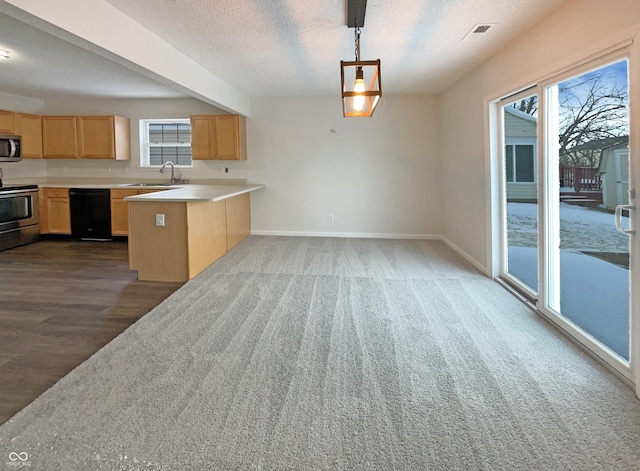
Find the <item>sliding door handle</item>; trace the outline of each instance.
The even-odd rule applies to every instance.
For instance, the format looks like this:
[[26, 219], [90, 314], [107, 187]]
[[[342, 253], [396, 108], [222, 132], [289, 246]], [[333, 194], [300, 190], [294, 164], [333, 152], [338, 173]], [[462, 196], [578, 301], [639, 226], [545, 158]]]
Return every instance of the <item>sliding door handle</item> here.
[[622, 227], [622, 223], [621, 219], [623, 210], [634, 210], [636, 206], [632, 205], [618, 205], [615, 209], [615, 226], [618, 232], [627, 235], [635, 234], [635, 230], [629, 229], [625, 229]]

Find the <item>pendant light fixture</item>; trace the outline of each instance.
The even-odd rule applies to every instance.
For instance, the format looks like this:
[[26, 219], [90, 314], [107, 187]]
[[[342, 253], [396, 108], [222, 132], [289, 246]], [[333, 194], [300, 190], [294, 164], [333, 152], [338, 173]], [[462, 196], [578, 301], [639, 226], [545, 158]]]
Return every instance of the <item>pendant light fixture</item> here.
[[381, 88], [380, 65], [380, 59], [365, 61], [360, 59], [360, 28], [364, 26], [364, 14], [366, 10], [366, 0], [348, 0], [348, 27], [354, 27], [355, 51], [355, 61], [341, 61], [341, 76], [343, 111], [343, 117], [371, 117], [382, 94]]

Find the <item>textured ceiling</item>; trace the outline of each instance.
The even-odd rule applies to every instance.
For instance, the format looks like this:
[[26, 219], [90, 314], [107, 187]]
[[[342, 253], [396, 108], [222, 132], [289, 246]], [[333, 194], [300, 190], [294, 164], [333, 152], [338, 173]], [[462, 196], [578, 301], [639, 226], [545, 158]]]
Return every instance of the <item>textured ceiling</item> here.
[[[353, 29], [346, 27], [346, 0], [156, 0], [105, 0], [234, 87], [249, 96], [332, 95], [339, 89], [339, 61], [354, 59]], [[438, 93], [499, 51], [501, 47], [559, 7], [564, 0], [369, 0], [362, 36], [362, 59], [382, 59], [383, 91], [388, 94], [433, 94]], [[8, 60], [0, 64], [0, 91], [45, 98], [47, 94], [104, 96], [141, 97], [185, 96], [175, 89], [150, 80], [124, 67], [0, 14], [0, 45], [18, 51], [15, 62], [7, 68]], [[466, 34], [478, 23], [495, 24], [481, 41], [461, 41]]]
[[77, 97], [166, 98], [187, 96], [170, 87], [147, 78], [125, 67], [5, 15], [0, 12], [0, 49], [10, 50], [11, 59], [0, 62], [0, 92], [42, 99], [53, 97]]
[[[329, 95], [339, 88], [339, 60], [352, 60], [354, 54], [353, 30], [346, 27], [346, 0], [218, 0], [214, 1], [200, 0], [106, 0], [111, 4], [249, 96], [308, 95]], [[362, 35], [362, 59], [381, 59], [384, 92], [398, 94], [428, 94], [437, 93], [498, 51], [502, 45], [549, 14], [566, 0], [369, 0]], [[496, 24], [482, 41], [472, 42], [461, 41], [474, 25], [485, 22]]]

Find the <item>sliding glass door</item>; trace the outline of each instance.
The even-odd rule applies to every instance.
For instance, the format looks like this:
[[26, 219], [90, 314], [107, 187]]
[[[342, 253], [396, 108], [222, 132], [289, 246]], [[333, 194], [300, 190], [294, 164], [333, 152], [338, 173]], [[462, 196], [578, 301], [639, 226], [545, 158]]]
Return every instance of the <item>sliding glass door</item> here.
[[[545, 87], [547, 151], [545, 155], [548, 180], [546, 187], [547, 203], [546, 220], [548, 224], [548, 256], [544, 275], [547, 287], [544, 308], [566, 320], [571, 327], [584, 334], [597, 345], [613, 353], [626, 362], [629, 357], [629, 235], [616, 231], [615, 216], [616, 207], [629, 204], [629, 120], [627, 59], [622, 59], [575, 74]], [[626, 212], [619, 211], [619, 221], [628, 227]]]
[[499, 107], [500, 154], [501, 278], [536, 305], [537, 309], [575, 338], [626, 375], [629, 371], [630, 345], [630, 256], [629, 205], [633, 205], [635, 196], [630, 177], [629, 138], [628, 59], [620, 55], [600, 60], [501, 101]]
[[538, 288], [538, 160], [537, 154], [538, 126], [537, 119], [538, 99], [536, 94], [524, 93], [516, 97], [512, 97], [501, 107], [502, 127], [502, 154], [501, 169], [503, 209], [503, 243], [506, 248], [503, 264], [503, 277], [530, 299], [536, 299]]

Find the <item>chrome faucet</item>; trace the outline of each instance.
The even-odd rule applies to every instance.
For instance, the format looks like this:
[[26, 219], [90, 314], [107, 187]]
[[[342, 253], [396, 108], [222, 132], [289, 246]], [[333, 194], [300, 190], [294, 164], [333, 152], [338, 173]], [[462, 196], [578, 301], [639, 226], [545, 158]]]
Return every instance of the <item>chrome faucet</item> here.
[[171, 172], [170, 183], [180, 183], [181, 181], [181, 174], [176, 175], [175, 177], [174, 167], [175, 167], [172, 161], [166, 161], [162, 166], [160, 170], [160, 173], [164, 173], [165, 167], [168, 165], [172, 166], [171, 167]]

